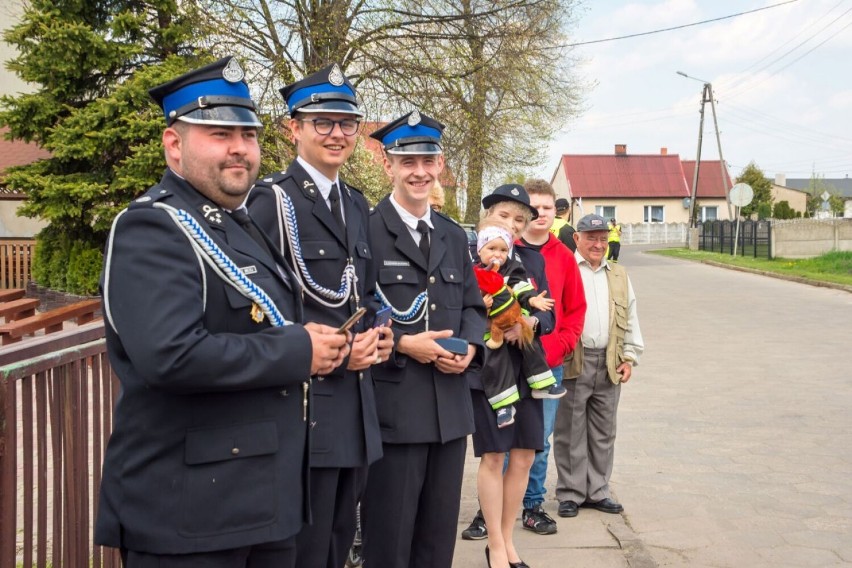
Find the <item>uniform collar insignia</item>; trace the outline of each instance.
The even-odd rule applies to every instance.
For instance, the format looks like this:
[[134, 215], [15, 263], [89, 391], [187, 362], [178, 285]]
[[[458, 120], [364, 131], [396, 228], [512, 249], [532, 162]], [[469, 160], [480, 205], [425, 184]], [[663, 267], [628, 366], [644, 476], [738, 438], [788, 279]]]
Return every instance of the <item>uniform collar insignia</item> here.
[[242, 81], [245, 75], [244, 72], [236, 58], [231, 58], [230, 60], [223, 70], [222, 75], [225, 80], [231, 83], [236, 83]]
[[217, 208], [206, 204], [200, 207], [204, 218], [210, 223], [222, 224], [222, 216], [221, 211]]

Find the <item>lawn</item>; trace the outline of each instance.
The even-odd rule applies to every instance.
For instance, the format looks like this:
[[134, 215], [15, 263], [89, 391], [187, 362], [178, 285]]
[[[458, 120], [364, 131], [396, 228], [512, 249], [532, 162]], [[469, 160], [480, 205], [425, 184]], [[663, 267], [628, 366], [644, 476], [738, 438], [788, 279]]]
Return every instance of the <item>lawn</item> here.
[[778, 258], [770, 260], [739, 256], [735, 257], [725, 254], [701, 251], [692, 251], [680, 248], [673, 248], [650, 251], [655, 254], [702, 262], [712, 262], [802, 278], [810, 280], [848, 285], [852, 286], [852, 252], [831, 252], [811, 259], [790, 259]]

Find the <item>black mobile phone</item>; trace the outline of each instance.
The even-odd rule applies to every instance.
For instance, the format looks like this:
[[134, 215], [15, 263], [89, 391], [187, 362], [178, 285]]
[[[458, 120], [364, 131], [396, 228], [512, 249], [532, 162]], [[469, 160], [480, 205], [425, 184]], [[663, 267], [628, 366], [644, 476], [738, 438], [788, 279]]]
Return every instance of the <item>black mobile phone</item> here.
[[392, 312], [392, 308], [389, 306], [380, 309], [376, 312], [373, 327], [382, 327], [386, 326], [390, 323]]
[[355, 311], [338, 329], [337, 332], [342, 334], [347, 332], [356, 323], [363, 317], [367, 310], [366, 308], [362, 307]]
[[464, 356], [468, 355], [468, 341], [464, 339], [455, 337], [450, 337], [446, 338], [438, 338], [434, 340], [444, 349], [452, 353]]

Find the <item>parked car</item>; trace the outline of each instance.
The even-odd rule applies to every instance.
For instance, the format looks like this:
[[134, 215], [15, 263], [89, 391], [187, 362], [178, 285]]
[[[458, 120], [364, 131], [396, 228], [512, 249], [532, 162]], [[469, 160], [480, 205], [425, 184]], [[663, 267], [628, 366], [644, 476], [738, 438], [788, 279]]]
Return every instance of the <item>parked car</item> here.
[[467, 235], [468, 243], [470, 254], [472, 259], [477, 259], [477, 234], [474, 225], [470, 224], [461, 224]]

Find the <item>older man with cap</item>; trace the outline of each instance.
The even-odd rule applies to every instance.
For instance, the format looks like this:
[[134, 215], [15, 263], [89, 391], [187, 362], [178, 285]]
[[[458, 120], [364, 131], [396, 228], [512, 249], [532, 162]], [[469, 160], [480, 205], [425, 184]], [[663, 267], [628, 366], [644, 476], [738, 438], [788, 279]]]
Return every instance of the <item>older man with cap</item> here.
[[443, 124], [414, 110], [371, 134], [384, 146], [384, 167], [392, 182], [393, 192], [377, 204], [370, 217], [370, 231], [373, 242], [373, 258], [377, 271], [377, 293], [382, 304], [392, 309], [394, 349], [390, 359], [373, 370], [384, 456], [371, 466], [362, 505], [365, 567], [428, 568], [452, 566], [466, 448], [466, 437], [474, 430], [470, 393], [465, 375], [481, 364], [486, 311], [473, 273], [465, 231], [452, 220], [429, 208], [429, 194], [444, 165], [441, 144]]
[[606, 220], [597, 214], [584, 216], [578, 223], [574, 238], [577, 245], [576, 257], [586, 295], [587, 307], [581, 339], [582, 348], [575, 349], [570, 361], [566, 362], [564, 382], [569, 394], [560, 402], [554, 429], [554, 452], [558, 475], [556, 494], [559, 503], [558, 514], [562, 517], [575, 517], [579, 507], [587, 507], [614, 514], [622, 512], [624, 507], [612, 499], [609, 482], [612, 471], [616, 430], [616, 416], [621, 386], [630, 380], [633, 370], [645, 348], [639, 325], [634, 290], [624, 267], [605, 261], [608, 232]]
[[308, 379], [313, 374], [330, 374], [348, 355], [347, 337], [332, 327], [313, 323], [302, 325], [299, 281], [246, 214], [244, 201], [257, 172], [260, 154], [257, 135], [261, 125], [237, 60], [228, 57], [149, 91], [165, 112], [167, 125], [162, 137], [168, 167], [161, 181], [117, 216], [107, 243], [101, 286], [108, 355], [123, 388], [114, 412], [114, 429], [106, 451], [94, 542], [119, 548], [128, 568], [243, 567], [295, 567], [295, 536], [307, 518], [306, 474]]
[[352, 352], [345, 365], [326, 375], [312, 378], [311, 439], [311, 498], [312, 522], [296, 537], [299, 568], [342, 568], [356, 529], [356, 506], [365, 483], [368, 465], [381, 456], [381, 439], [370, 367], [388, 358], [393, 342], [389, 329], [370, 326], [378, 304], [375, 299], [375, 275], [368, 269], [373, 252], [368, 233], [369, 205], [360, 191], [339, 179], [339, 170], [354, 150], [362, 112], [358, 106], [354, 87], [336, 63], [281, 89], [290, 114], [289, 124], [298, 154], [287, 170], [260, 177], [250, 194], [249, 209], [254, 219], [270, 236], [281, 253], [291, 261], [304, 291], [305, 319], [339, 327], [360, 307], [368, 307], [370, 315], [356, 324]]

